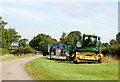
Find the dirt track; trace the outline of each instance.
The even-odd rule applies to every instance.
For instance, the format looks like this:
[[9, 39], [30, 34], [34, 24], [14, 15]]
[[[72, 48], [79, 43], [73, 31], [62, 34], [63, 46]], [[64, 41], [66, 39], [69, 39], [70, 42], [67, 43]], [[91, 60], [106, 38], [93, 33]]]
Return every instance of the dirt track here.
[[36, 58], [42, 57], [42, 54], [41, 56], [37, 56], [24, 58], [14, 60], [2, 62], [2, 80], [34, 80], [25, 70], [25, 63], [26, 63]]

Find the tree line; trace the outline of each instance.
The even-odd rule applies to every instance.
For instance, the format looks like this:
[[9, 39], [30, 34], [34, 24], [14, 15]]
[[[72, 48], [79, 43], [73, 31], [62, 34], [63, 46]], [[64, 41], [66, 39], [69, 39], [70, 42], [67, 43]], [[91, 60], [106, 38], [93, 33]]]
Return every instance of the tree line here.
[[111, 55], [115, 56], [116, 55], [120, 57], [120, 32], [116, 35], [116, 39], [111, 39], [109, 42], [108, 44], [108, 42], [104, 43], [102, 43], [102, 53], [105, 55]]
[[[4, 25], [7, 25], [9, 23], [4, 21], [3, 22], [2, 17], [0, 17], [0, 51], [2, 48], [2, 54], [11, 53], [16, 54], [17, 53], [21, 53], [19, 54], [24, 53], [34, 52], [36, 51], [27, 44], [28, 39], [19, 39], [21, 38], [21, 34], [20, 36], [17, 31], [13, 28], [9, 27], [8, 29], [4, 27], [6, 26]], [[11, 46], [12, 42], [18, 42], [19, 48], [15, 50], [9, 50], [10, 48], [10, 44]]]
[[[13, 53], [30, 53], [31, 50], [31, 53], [35, 53], [37, 49], [37, 51], [42, 51], [42, 48], [43, 44], [47, 43], [49, 44], [53, 44], [57, 42], [58, 41], [54, 38], [53, 38], [49, 35], [43, 34], [43, 33], [33, 37], [33, 38], [28, 44], [28, 39], [24, 38], [25, 39], [21, 39], [21, 35], [19, 35], [17, 31], [15, 29], [11, 28], [11, 27], [7, 29], [6, 27], [5, 29], [5, 25], [9, 24], [1, 19], [3, 18], [1, 16], [0, 19], [0, 45], [1, 43], [0, 47], [5, 49], [9, 49], [12, 42], [18, 42], [19, 44], [19, 48], [14, 51]], [[120, 31], [116, 36], [116, 41], [115, 39], [111, 39], [109, 43], [102, 43], [102, 51], [104, 54], [108, 54], [110, 53], [115, 54], [119, 54], [120, 51], [118, 50], [120, 49], [118, 45], [120, 45]], [[62, 42], [66, 44], [70, 44], [71, 45], [75, 43], [76, 41], [80, 40], [81, 32], [79, 31], [71, 31], [71, 32], [67, 34], [68, 33], [63, 32], [61, 37], [60, 40]]]
[[111, 39], [109, 42], [108, 44], [108, 42], [104, 43], [102, 43], [102, 44], [103, 47], [107, 47], [114, 44], [120, 44], [120, 32], [116, 35], [116, 39]]

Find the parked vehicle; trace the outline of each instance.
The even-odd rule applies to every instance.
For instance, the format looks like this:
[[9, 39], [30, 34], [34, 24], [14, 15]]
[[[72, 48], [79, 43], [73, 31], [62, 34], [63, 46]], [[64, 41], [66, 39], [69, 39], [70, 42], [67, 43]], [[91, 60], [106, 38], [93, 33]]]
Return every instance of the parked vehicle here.
[[64, 43], [60, 42], [56, 42], [56, 43], [52, 45], [53, 44], [44, 44], [43, 47], [43, 53], [44, 57], [45, 55], [49, 55], [50, 53], [50, 59], [61, 59], [69, 61], [69, 60], [72, 61], [77, 62], [75, 63], [84, 62], [91, 62], [102, 63], [103, 59], [103, 56], [101, 52], [101, 42], [100, 37], [95, 35], [83, 34], [83, 36], [79, 38], [79, 40], [74, 42], [74, 44], [72, 45], [65, 45]]

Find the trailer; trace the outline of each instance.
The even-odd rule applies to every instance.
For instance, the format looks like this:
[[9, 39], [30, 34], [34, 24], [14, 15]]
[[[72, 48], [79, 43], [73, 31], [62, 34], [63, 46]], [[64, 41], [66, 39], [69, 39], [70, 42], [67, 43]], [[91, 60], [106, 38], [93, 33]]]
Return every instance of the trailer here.
[[53, 44], [51, 44], [45, 43], [47, 44], [43, 44], [42, 48], [43, 56], [50, 55], [50, 49]]

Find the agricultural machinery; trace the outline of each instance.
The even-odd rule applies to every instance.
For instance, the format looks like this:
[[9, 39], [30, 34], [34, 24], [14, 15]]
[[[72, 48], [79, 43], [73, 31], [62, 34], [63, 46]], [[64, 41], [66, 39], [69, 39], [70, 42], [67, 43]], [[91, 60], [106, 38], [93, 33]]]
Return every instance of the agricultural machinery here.
[[83, 36], [80, 36], [79, 40], [78, 41], [74, 41], [74, 44], [72, 45], [65, 45], [64, 43], [60, 42], [55, 42], [57, 43], [50, 45], [52, 44], [44, 44], [43, 47], [43, 54], [44, 56], [49, 54], [51, 59], [63, 59], [69, 61], [67, 60], [73, 61], [77, 63], [82, 62], [91, 62], [102, 63], [103, 59], [103, 56], [101, 52], [101, 42], [100, 38], [101, 39], [100, 37], [95, 35], [83, 34]]
[[64, 43], [58, 42], [52, 46], [50, 50], [50, 58], [53, 59], [62, 59], [67, 60], [65, 59], [69, 60], [69, 54], [68, 54], [70, 50], [69, 51], [70, 45], [65, 45]]
[[76, 42], [77, 43], [73, 45], [72, 52], [70, 54], [70, 58], [69, 56], [70, 60], [72, 60], [77, 63], [82, 62], [91, 62], [102, 63], [103, 59], [103, 56], [101, 52], [101, 44], [100, 37], [95, 35], [83, 34], [82, 38], [81, 36], [80, 39], [80, 40]]

